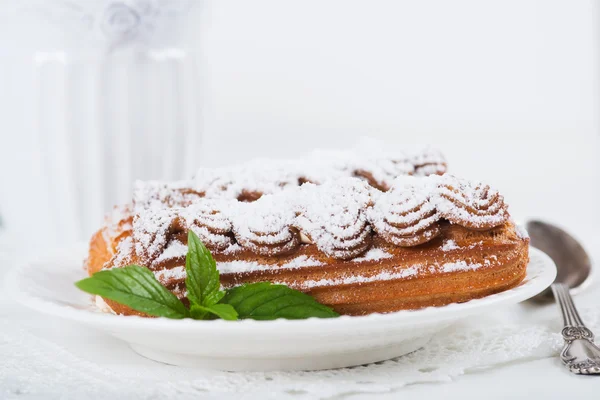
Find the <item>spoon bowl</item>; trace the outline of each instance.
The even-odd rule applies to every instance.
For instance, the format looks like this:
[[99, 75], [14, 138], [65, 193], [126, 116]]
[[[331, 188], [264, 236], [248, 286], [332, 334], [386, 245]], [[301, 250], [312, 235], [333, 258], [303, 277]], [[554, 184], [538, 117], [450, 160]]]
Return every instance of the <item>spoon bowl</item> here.
[[[592, 269], [591, 260], [582, 245], [572, 236], [562, 229], [554, 225], [537, 220], [531, 220], [526, 223], [526, 228], [530, 236], [530, 242], [532, 246], [541, 250], [545, 253], [555, 262], [557, 269], [557, 275], [554, 283], [562, 283], [573, 289], [581, 287], [589, 279]], [[552, 289], [548, 289], [531, 299], [540, 302], [545, 302], [553, 300]]]

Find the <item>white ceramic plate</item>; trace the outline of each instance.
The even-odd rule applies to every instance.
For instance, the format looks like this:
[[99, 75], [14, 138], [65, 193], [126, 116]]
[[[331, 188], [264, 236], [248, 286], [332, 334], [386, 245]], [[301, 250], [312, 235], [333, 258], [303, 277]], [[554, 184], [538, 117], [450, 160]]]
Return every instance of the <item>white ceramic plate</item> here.
[[91, 297], [77, 289], [72, 283], [86, 276], [82, 263], [86, 250], [84, 246], [63, 250], [15, 268], [9, 275], [6, 286], [13, 296], [23, 304], [41, 312], [76, 321], [98, 328], [129, 343], [133, 350], [148, 358], [167, 363], [230, 370], [310, 370], [335, 368], [364, 364], [393, 358], [415, 350], [425, 345], [434, 333], [465, 317], [489, 312], [491, 308], [523, 301], [542, 291], [552, 283], [557, 273], [551, 258], [531, 247], [527, 277], [521, 285], [508, 291], [464, 303], [416, 310], [356, 317], [344, 316], [332, 319], [283, 320], [267, 321], [222, 321], [171, 320], [164, 318], [143, 318], [132, 316], [118, 316], [99, 312], [93, 307]]

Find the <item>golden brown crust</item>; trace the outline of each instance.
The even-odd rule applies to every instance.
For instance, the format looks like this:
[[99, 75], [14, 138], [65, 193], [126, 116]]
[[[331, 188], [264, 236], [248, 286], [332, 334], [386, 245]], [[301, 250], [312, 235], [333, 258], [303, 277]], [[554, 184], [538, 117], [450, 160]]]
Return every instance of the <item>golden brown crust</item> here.
[[[383, 240], [377, 238], [375, 246], [393, 256], [389, 258], [363, 262], [342, 262], [330, 260], [327, 265], [298, 269], [277, 269], [239, 274], [223, 274], [221, 280], [226, 285], [263, 281], [275, 281], [306, 291], [322, 303], [330, 306], [342, 314], [356, 315], [444, 305], [455, 302], [462, 302], [496, 293], [516, 286], [524, 279], [528, 262], [528, 240], [518, 237], [513, 223], [509, 223], [489, 231], [472, 231], [456, 225], [444, 224], [441, 236], [426, 244], [410, 248], [404, 248], [387, 245]], [[419, 266], [418, 276], [410, 275], [404, 278], [357, 283], [339, 284], [303, 289], [302, 282], [334, 281], [354, 276], [373, 277], [385, 271], [395, 273]], [[443, 271], [444, 266], [457, 264], [481, 266], [471, 270], [466, 268], [448, 272]], [[457, 248], [444, 251], [443, 245], [450, 240]], [[307, 248], [305, 254], [317, 258], [320, 254]]]
[[117, 251], [117, 247], [120, 242], [126, 238], [130, 237], [132, 233], [131, 228], [133, 217], [128, 210], [116, 221], [107, 221], [107, 224], [93, 235], [90, 240], [88, 256], [85, 264], [87, 271], [90, 276], [99, 271], [113, 258]]
[[126, 315], [130, 316], [132, 315], [144, 317], [148, 317], [152, 318], [153, 316], [134, 310], [127, 306], [121, 304], [117, 302], [104, 298], [103, 299], [105, 302], [111, 309], [115, 314], [122, 315]]
[[104, 267], [105, 263], [111, 259], [113, 255], [110, 244], [106, 242], [104, 231], [105, 233], [105, 228], [96, 231], [90, 240], [88, 257], [86, 261], [87, 272], [90, 276], [99, 271]]
[[363, 315], [375, 312], [383, 313], [407, 309], [415, 309], [464, 302], [507, 290], [516, 286], [525, 278], [528, 260], [527, 251], [517, 257], [505, 257], [499, 265], [474, 271], [460, 271], [437, 275], [424, 276], [417, 279], [411, 279], [373, 282], [373, 283], [320, 288], [307, 292], [320, 302], [329, 305], [341, 314], [352, 315]]
[[[441, 226], [440, 236], [427, 243], [409, 248], [391, 245], [377, 235], [373, 235], [373, 247], [387, 254], [387, 258], [375, 260], [363, 260], [359, 259], [344, 261], [328, 257], [311, 244], [302, 244], [297, 252], [292, 255], [278, 257], [258, 255], [249, 251], [244, 251], [233, 255], [215, 254], [217, 263], [243, 260], [273, 267], [265, 270], [236, 273], [221, 273], [222, 286], [229, 287], [244, 283], [267, 281], [282, 283], [310, 294], [320, 302], [330, 306], [341, 314], [356, 315], [437, 306], [479, 298], [515, 287], [524, 279], [528, 262], [528, 239], [519, 236], [512, 221], [488, 231], [472, 230], [445, 222]], [[184, 278], [160, 278], [161, 282], [178, 297], [182, 298], [185, 288]], [[310, 258], [322, 265], [312, 267], [294, 268], [280, 267], [300, 256]], [[181, 258], [175, 258], [147, 266], [155, 271], [180, 267], [186, 262]], [[105, 301], [117, 313], [127, 315], [144, 315], [112, 301]], [[392, 274], [392, 279], [375, 279], [381, 273]], [[403, 276], [403, 272], [413, 269], [417, 272]], [[132, 253], [132, 261], [141, 261]], [[358, 276], [362, 281], [352, 280]]]

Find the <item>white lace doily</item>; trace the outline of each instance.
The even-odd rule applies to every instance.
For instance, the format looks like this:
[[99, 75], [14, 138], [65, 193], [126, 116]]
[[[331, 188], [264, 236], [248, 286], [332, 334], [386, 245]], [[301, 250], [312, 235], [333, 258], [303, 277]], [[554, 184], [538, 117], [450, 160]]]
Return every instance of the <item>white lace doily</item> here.
[[[299, 372], [235, 373], [201, 370], [164, 365], [141, 358], [131, 351], [122, 342], [84, 327], [43, 316], [21, 308], [0, 294], [0, 317], [4, 322], [0, 335], [0, 398], [17, 398], [23, 395], [35, 398], [59, 398], [67, 392], [70, 398], [101, 399], [155, 399], [176, 397], [182, 399], [204, 397], [241, 399], [258, 397], [280, 399], [328, 398], [360, 393], [384, 393], [415, 383], [449, 381], [463, 374], [500, 365], [556, 356], [562, 345], [562, 339], [559, 334], [562, 323], [557, 306], [516, 305], [499, 311], [496, 315], [456, 325], [434, 337], [427, 346], [411, 354], [392, 360], [367, 366], [316, 372]], [[600, 332], [600, 308], [581, 308], [582, 316], [591, 329]], [[600, 289], [597, 284], [584, 295], [595, 299], [600, 298]], [[0, 265], [4, 269], [7, 263], [0, 259]]]

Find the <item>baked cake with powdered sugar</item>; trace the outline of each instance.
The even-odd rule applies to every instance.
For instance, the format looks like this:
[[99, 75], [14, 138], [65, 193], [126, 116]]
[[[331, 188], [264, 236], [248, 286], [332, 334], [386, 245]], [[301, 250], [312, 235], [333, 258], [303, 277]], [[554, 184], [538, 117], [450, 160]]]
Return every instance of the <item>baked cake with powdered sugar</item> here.
[[[334, 153], [318, 162], [307, 162], [313, 155], [303, 160], [275, 162], [255, 162], [239, 167], [200, 170], [191, 181], [170, 183], [140, 182], [136, 185], [133, 205], [93, 237], [88, 264], [90, 274], [102, 268], [116, 268], [131, 264], [147, 266], [164, 286], [181, 298], [185, 296], [185, 257], [187, 250], [187, 231], [193, 230], [212, 252], [225, 287], [251, 282], [270, 281], [304, 291], [343, 314], [355, 315], [440, 305], [473, 299], [514, 287], [523, 280], [528, 260], [528, 240], [511, 221], [503, 197], [489, 186], [444, 174], [446, 165], [439, 152], [428, 150], [421, 153], [374, 156], [360, 156], [354, 152]], [[139, 314], [114, 302], [106, 301], [113, 312], [124, 314]]]

